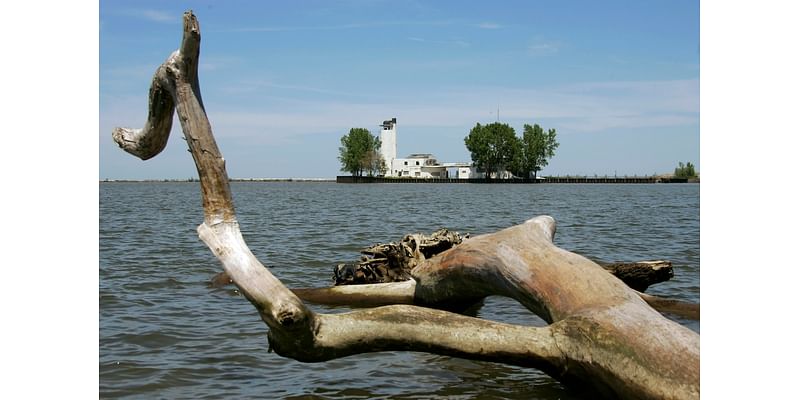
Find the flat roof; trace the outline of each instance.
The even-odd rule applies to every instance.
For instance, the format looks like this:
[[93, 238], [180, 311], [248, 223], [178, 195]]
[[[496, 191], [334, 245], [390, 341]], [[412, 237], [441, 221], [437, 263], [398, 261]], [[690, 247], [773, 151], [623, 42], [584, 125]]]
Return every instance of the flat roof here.
[[435, 158], [432, 154], [426, 153], [413, 153], [415, 154], [411, 154], [405, 158], [413, 159], [420, 158]]
[[442, 166], [449, 167], [472, 167], [472, 165], [471, 163], [461, 162], [453, 162], [449, 163], [441, 163]]

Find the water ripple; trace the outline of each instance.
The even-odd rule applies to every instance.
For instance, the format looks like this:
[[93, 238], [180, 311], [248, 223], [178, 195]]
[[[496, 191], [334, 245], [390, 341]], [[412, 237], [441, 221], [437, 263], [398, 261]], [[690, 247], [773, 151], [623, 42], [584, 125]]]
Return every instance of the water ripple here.
[[[413, 352], [388, 352], [353, 356], [318, 364], [303, 364], [267, 352], [266, 328], [253, 307], [233, 288], [209, 288], [205, 283], [220, 270], [219, 263], [197, 237], [196, 227], [202, 220], [198, 183], [108, 183], [100, 185], [100, 361], [100, 398], [405, 398], [409, 399], [454, 398], [580, 398], [540, 371]], [[290, 287], [328, 286], [335, 263], [355, 260], [359, 249], [373, 243], [398, 240], [408, 232], [429, 232], [442, 227], [465, 233], [479, 234], [497, 231], [541, 214], [554, 216], [558, 224], [555, 244], [598, 261], [671, 260], [675, 270], [674, 280], [651, 287], [648, 293], [696, 302], [700, 300], [699, 185], [343, 185], [319, 183], [232, 183], [232, 188], [243, 235], [256, 256]], [[476, 312], [480, 318], [541, 327], [546, 323], [512, 300], [493, 296]], [[319, 312], [345, 312], [349, 308], [313, 306]], [[698, 321], [675, 320], [699, 332]]]

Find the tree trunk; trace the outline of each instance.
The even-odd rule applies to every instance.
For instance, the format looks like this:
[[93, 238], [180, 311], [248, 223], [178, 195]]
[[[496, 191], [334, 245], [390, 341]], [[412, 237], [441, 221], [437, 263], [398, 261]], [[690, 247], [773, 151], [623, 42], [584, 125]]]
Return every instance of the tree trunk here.
[[413, 282], [413, 300], [428, 304], [465, 301], [494, 294], [512, 297], [551, 324], [545, 327], [517, 326], [478, 319], [435, 309], [409, 305], [391, 305], [334, 315], [316, 314], [264, 267], [249, 250], [239, 230], [224, 162], [215, 141], [201, 101], [197, 72], [200, 40], [199, 25], [190, 10], [184, 14], [183, 40], [179, 48], [156, 71], [150, 93], [150, 110], [144, 130], [115, 129], [113, 137], [124, 150], [145, 159], [154, 156], [163, 149], [174, 106], [177, 112], [200, 178], [204, 220], [198, 228], [199, 236], [220, 261], [226, 272], [269, 327], [268, 343], [277, 354], [307, 362], [323, 361], [359, 353], [392, 350], [419, 351], [537, 368], [564, 382], [591, 385], [599, 396], [635, 398], [699, 398], [699, 335], [659, 314], [633, 291], [594, 262], [554, 246], [555, 221], [545, 215], [492, 234], [478, 236], [413, 268], [413, 279], [399, 292], [406, 293]]
[[[290, 289], [302, 300], [318, 304], [358, 307], [364, 307], [397, 304], [431, 305], [425, 304], [414, 296], [415, 283], [409, 271], [393, 272], [386, 273], [382, 276], [390, 279], [382, 279], [370, 282], [356, 274], [347, 275], [340, 270], [347, 264], [340, 264], [335, 270], [334, 276], [337, 286], [331, 287]], [[604, 269], [630, 286], [626, 279], [630, 273], [638, 277], [642, 275], [651, 280], [649, 284], [657, 283], [665, 280], [662, 274], [651, 272], [668, 267], [671, 272], [671, 263], [664, 261], [642, 261], [644, 262], [602, 265]], [[692, 320], [700, 320], [700, 308], [699, 304], [638, 293], [640, 297], [652, 307], [661, 312]], [[226, 272], [222, 271], [211, 278], [209, 282], [209, 287], [221, 287], [234, 283]], [[467, 303], [455, 304], [450, 303], [434, 305], [441, 308], [464, 309], [473, 304]], [[405, 262], [415, 267], [421, 261], [415, 258]], [[625, 269], [616, 269], [617, 265], [626, 265]], [[388, 245], [375, 245], [371, 249]], [[404, 279], [391, 279], [393, 275]], [[407, 234], [406, 238], [416, 236]], [[396, 282], [405, 282], [397, 285]], [[640, 269], [647, 272], [636, 271]]]

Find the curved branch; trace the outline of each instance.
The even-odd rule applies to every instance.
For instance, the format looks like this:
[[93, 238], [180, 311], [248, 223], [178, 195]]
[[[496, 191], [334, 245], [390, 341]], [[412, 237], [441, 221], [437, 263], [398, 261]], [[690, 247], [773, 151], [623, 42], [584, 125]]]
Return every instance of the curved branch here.
[[[424, 305], [421, 301], [415, 300], [415, 291], [416, 283], [413, 279], [408, 281], [374, 284], [335, 286], [331, 287], [290, 289], [290, 290], [302, 300], [310, 303], [335, 306], [366, 307], [372, 307], [397, 304]], [[666, 313], [693, 320], [700, 320], [700, 304], [659, 297], [642, 293], [637, 293], [649, 306], [662, 313]], [[225, 273], [224, 280], [229, 279]]]
[[624, 283], [607, 272], [597, 264], [581, 256], [556, 247], [552, 242], [556, 230], [554, 218], [547, 216], [541, 216], [492, 234], [476, 236], [449, 251], [443, 253], [421, 264], [411, 272], [417, 283], [417, 294], [421, 300], [434, 304], [452, 296], [457, 293], [468, 298], [478, 298], [490, 295], [501, 295], [514, 298], [547, 322], [554, 322], [587, 309], [611, 306], [627, 301], [644, 303]]
[[406, 281], [386, 283], [355, 285], [345, 285], [322, 288], [309, 288], [291, 289], [299, 298], [312, 303], [337, 306], [366, 307], [401, 304], [415, 304], [414, 297], [416, 282], [411, 279]]
[[[279, 354], [302, 361], [311, 362], [322, 361], [367, 352], [394, 350], [422, 351], [465, 358], [539, 368], [549, 372], [562, 371], [564, 360], [549, 327], [516, 326], [459, 315], [444, 311], [407, 305], [393, 305], [340, 314], [330, 315], [318, 314], [316, 338], [309, 347], [297, 347], [284, 340], [270, 340], [274, 350]], [[274, 335], [275, 331], [271, 330], [269, 335]]]
[[165, 67], [161, 66], [153, 77], [149, 93], [149, 107], [147, 120], [143, 129], [135, 129], [118, 127], [113, 130], [112, 135], [113, 140], [125, 151], [143, 160], [149, 159], [159, 154], [166, 147], [172, 126], [172, 122], [175, 106], [170, 88], [170, 83], [164, 79], [166, 75]]
[[[295, 326], [304, 321], [313, 320], [313, 313], [290, 291], [261, 264], [250, 251], [242, 238], [236, 218], [224, 160], [218, 148], [201, 101], [197, 73], [200, 39], [199, 23], [191, 10], [183, 14], [183, 38], [179, 50], [173, 53], [156, 71], [151, 89], [148, 121], [144, 130], [115, 129], [113, 136], [129, 152], [149, 158], [158, 153], [166, 143], [173, 111], [177, 109], [183, 132], [196, 165], [200, 180], [205, 222], [198, 227], [199, 236], [222, 262], [225, 270], [242, 292], [257, 308], [270, 327]], [[125, 132], [137, 132], [126, 138]]]

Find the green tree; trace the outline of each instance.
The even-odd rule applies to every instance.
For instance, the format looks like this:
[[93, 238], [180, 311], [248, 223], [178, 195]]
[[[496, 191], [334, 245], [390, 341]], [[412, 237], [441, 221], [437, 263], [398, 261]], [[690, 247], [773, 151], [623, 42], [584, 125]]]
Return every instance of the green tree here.
[[371, 177], [375, 172], [382, 173], [386, 170], [385, 163], [379, 152], [381, 144], [380, 140], [377, 136], [373, 136], [366, 128], [351, 128], [348, 134], [341, 137], [341, 145], [338, 158], [342, 165], [341, 170], [349, 172], [354, 176], [363, 176], [366, 171]]
[[521, 152], [517, 155], [521, 158], [514, 164], [517, 168], [515, 172], [522, 177], [529, 178], [531, 170], [534, 174], [535, 179], [538, 172], [544, 167], [548, 165], [548, 160], [554, 156], [555, 150], [560, 144], [556, 141], [556, 129], [549, 129], [546, 133], [538, 124], [530, 125], [525, 123], [521, 143]]
[[678, 178], [693, 178], [697, 176], [695, 169], [692, 163], [688, 161], [686, 165], [681, 162], [679, 162], [678, 166], [675, 170], [674, 175]]
[[364, 170], [368, 173], [369, 176], [380, 175], [385, 175], [387, 168], [384, 158], [380, 153], [380, 141], [378, 137], [373, 137], [371, 148], [365, 155], [362, 162]]
[[514, 155], [517, 153], [520, 145], [519, 139], [516, 137], [514, 129], [507, 124], [497, 122], [486, 125], [482, 125], [478, 122], [476, 125], [465, 138], [465, 145], [470, 152], [473, 163], [480, 169], [486, 173], [486, 177], [490, 178], [492, 172], [499, 172], [505, 169], [513, 166]]

